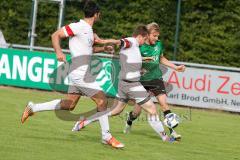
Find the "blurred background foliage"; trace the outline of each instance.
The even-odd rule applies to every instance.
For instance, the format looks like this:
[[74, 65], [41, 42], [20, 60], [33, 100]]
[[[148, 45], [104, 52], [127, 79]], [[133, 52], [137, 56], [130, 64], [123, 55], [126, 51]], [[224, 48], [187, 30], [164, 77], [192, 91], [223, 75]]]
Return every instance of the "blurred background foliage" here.
[[[240, 67], [240, 0], [182, 0], [180, 22], [180, 26], [179, 45], [176, 60], [180, 61], [196, 63], [209, 64]], [[118, 38], [130, 36], [135, 26], [139, 24], [145, 24], [155, 21], [161, 26], [161, 33], [160, 38], [163, 42], [165, 46], [165, 55], [168, 59], [173, 60], [174, 36], [175, 36], [176, 20], [177, 0], [95, 0], [101, 6], [101, 20], [94, 26], [94, 30], [103, 38]], [[1, 0], [0, 5], [0, 27], [8, 43], [23, 44], [29, 44], [28, 33], [30, 29], [30, 25], [32, 0]], [[58, 19], [58, 4], [47, 0], [40, 0], [38, 8], [37, 22], [35, 46], [40, 46], [51, 47], [50, 35], [57, 29]], [[83, 17], [82, 9], [79, 0], [67, 0], [65, 10], [64, 25], [68, 24], [72, 22], [76, 22]], [[67, 48], [68, 41], [62, 41], [63, 48]]]

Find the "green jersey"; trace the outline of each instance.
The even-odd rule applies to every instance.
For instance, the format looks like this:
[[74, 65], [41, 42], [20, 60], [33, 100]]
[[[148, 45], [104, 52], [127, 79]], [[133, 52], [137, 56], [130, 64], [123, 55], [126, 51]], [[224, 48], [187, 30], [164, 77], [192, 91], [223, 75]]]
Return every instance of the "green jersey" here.
[[143, 76], [142, 74], [141, 79], [143, 81], [149, 81], [154, 79], [158, 79], [162, 78], [162, 72], [160, 69], [159, 62], [160, 64], [160, 58], [163, 54], [163, 44], [159, 41], [155, 41], [157, 42], [153, 45], [150, 45], [146, 44], [146, 43], [141, 46], [140, 45], [140, 50], [142, 57], [150, 57], [154, 59], [148, 62], [144, 62], [143, 60], [142, 68], [143, 72]]

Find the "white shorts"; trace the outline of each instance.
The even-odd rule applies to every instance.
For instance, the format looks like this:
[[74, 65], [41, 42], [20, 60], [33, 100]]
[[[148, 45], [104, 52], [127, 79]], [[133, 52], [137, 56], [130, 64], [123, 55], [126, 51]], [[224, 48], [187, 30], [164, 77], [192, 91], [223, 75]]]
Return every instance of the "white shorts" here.
[[117, 99], [122, 102], [127, 103], [129, 99], [131, 99], [135, 100], [137, 104], [141, 105], [147, 102], [151, 99], [149, 94], [146, 90], [142, 85], [140, 82], [128, 82], [121, 80], [119, 80], [118, 89]]
[[68, 93], [73, 94], [73, 93], [78, 94], [84, 95], [90, 97], [94, 96], [96, 94], [101, 91], [102, 91], [101, 87], [99, 85], [96, 81], [94, 77], [90, 75], [87, 76], [82, 74], [78, 74], [77, 72], [73, 72], [69, 74], [69, 84]]

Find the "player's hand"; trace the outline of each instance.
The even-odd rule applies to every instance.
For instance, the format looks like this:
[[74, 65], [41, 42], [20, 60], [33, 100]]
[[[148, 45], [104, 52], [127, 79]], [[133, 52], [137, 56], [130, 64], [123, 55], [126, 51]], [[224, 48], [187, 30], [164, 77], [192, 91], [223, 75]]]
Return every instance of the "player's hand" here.
[[178, 66], [174, 69], [179, 72], [184, 72], [186, 68], [184, 65], [179, 65], [181, 66]]
[[105, 46], [104, 47], [104, 51], [108, 53], [113, 54], [114, 52], [115, 51], [113, 46], [109, 45]]
[[65, 54], [61, 53], [58, 53], [57, 55], [57, 59], [58, 61], [66, 63], [66, 58]]
[[141, 76], [143, 76], [146, 72], [147, 74], [147, 70], [143, 68], [142, 68], [140, 72]]

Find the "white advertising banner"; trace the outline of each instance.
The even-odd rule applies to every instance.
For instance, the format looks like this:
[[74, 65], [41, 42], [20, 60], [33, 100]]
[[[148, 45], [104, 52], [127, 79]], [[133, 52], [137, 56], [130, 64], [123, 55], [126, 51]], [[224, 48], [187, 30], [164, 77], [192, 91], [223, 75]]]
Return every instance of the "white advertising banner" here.
[[181, 73], [168, 69], [164, 76], [163, 75], [164, 80], [173, 86], [173, 90], [168, 93], [168, 98], [167, 100], [169, 104], [174, 104], [195, 107], [206, 108], [217, 109], [236, 112], [240, 112], [240, 71], [225, 71], [208, 69], [204, 69], [192, 67], [187, 67], [185, 72]]

